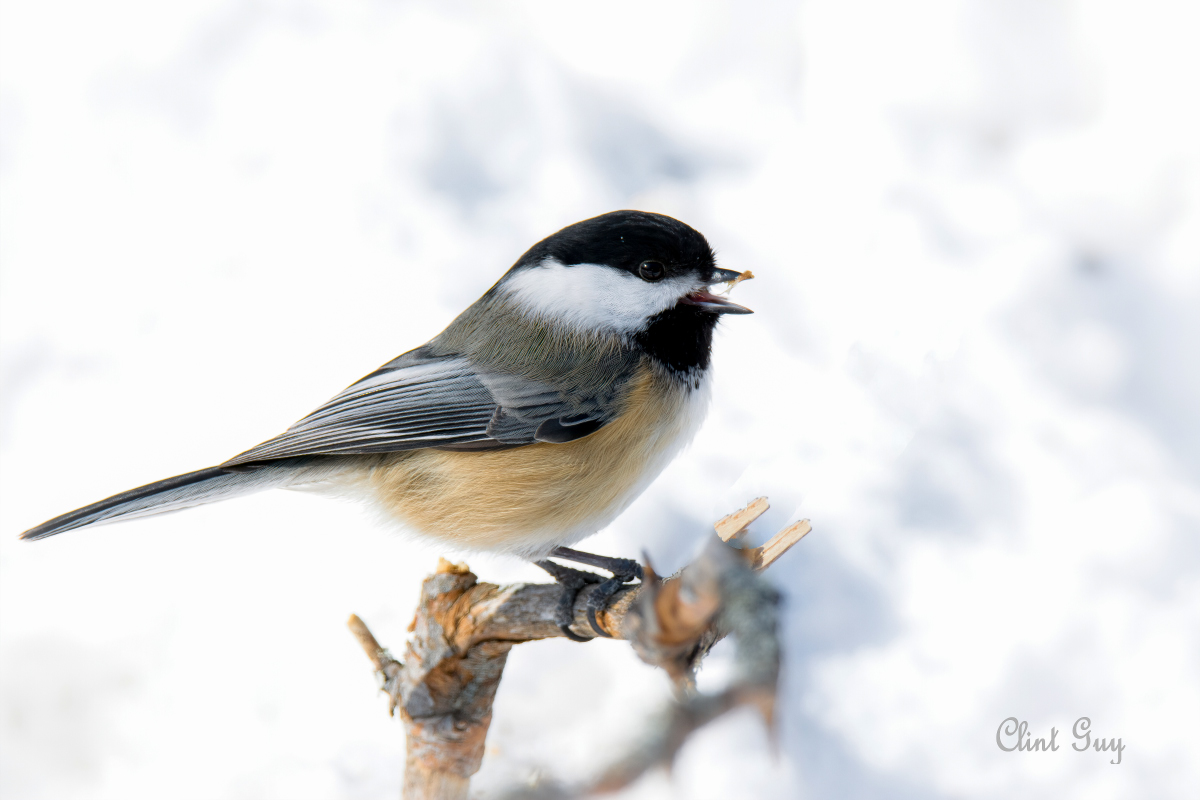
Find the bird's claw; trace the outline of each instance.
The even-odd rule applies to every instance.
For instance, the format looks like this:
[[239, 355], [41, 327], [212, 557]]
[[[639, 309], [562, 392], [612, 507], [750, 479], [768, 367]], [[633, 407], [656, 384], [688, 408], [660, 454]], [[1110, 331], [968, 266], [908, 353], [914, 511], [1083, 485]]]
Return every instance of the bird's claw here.
[[578, 594], [584, 586], [601, 582], [602, 578], [592, 573], [566, 567], [549, 560], [540, 560], [533, 563], [549, 573], [562, 588], [558, 606], [556, 610], [556, 621], [565, 637], [573, 641], [583, 642], [590, 641], [593, 637], [580, 636], [570, 629], [574, 619], [574, 605]]
[[[558, 546], [549, 554], [553, 557], [573, 561], [609, 571], [613, 576], [607, 580], [593, 574], [565, 567], [546, 560], [535, 563], [549, 572], [564, 587], [563, 598], [560, 602], [558, 621], [565, 635], [572, 640], [587, 641], [568, 629], [573, 620], [574, 599], [585, 584], [600, 583], [587, 598], [587, 620], [598, 637], [613, 638], [599, 623], [597, 614], [608, 607], [608, 602], [616, 592], [633, 580], [643, 580], [644, 574], [641, 565], [632, 559], [606, 557]], [[570, 574], [569, 580], [582, 582], [570, 588], [559, 576], [559, 571]]]

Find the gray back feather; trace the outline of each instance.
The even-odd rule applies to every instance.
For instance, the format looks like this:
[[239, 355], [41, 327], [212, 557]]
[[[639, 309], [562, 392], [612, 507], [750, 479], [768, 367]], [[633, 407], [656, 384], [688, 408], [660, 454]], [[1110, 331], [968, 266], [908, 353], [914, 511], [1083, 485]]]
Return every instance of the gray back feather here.
[[522, 313], [493, 289], [459, 316], [443, 333], [422, 347], [401, 356], [352, 385], [280, 435], [220, 465], [225, 469], [252, 468], [275, 460], [305, 456], [380, 453], [424, 448], [475, 449], [520, 446], [538, 441], [563, 442], [591, 432], [616, 418], [641, 357], [618, 336], [588, 336]]

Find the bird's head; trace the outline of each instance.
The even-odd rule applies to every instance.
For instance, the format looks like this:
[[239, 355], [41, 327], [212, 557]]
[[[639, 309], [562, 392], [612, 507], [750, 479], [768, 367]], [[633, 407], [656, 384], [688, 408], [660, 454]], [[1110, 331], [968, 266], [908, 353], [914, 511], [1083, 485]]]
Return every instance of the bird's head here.
[[708, 291], [712, 285], [734, 281], [741, 273], [717, 267], [712, 249], [700, 232], [677, 220], [660, 214], [629, 210], [613, 212], [572, 224], [531, 247], [493, 289], [526, 313], [588, 333], [640, 334], [669, 316], [711, 329], [720, 315], [753, 313], [748, 309]]

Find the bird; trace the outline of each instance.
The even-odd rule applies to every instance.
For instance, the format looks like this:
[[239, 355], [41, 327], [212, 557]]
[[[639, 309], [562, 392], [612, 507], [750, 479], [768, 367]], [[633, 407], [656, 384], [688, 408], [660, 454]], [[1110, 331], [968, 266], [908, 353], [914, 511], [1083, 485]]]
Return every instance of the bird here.
[[642, 576], [637, 561], [587, 554], [569, 547], [610, 524], [654, 479], [698, 431], [710, 403], [712, 338], [720, 317], [753, 312], [711, 291], [716, 284], [734, 284], [750, 274], [717, 267], [715, 253], [702, 233], [669, 215], [622, 209], [571, 224], [531, 246], [494, 285], [429, 342], [403, 354], [354, 383], [283, 432], [221, 464], [138, 487], [51, 519], [20, 534], [22, 539], [39, 540], [74, 529], [172, 512], [271, 488], [303, 488], [367, 501], [406, 529], [466, 551], [504, 552], [535, 561], [565, 586], [558, 621], [569, 638], [583, 639], [568, 629], [576, 591], [599, 577], [553, 563], [551, 557], [592, 565], [614, 573], [589, 600], [589, 620], [599, 635], [608, 635], [596, 624], [595, 610], [625, 582]]

